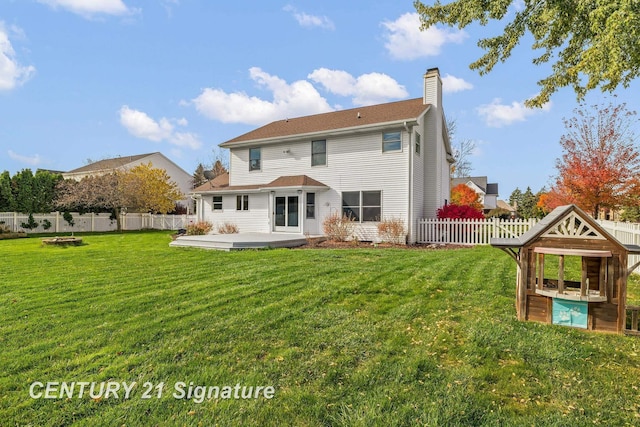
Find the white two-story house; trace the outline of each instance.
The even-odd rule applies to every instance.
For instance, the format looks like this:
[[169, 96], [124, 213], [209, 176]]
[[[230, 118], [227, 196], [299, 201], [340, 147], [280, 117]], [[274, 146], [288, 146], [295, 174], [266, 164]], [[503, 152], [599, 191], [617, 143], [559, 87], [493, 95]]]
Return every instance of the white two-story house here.
[[334, 214], [351, 216], [357, 223], [356, 235], [359, 240], [378, 241], [377, 223], [385, 219], [401, 219], [405, 222], [408, 243], [415, 242], [417, 223], [420, 218], [434, 217], [437, 209], [447, 202], [450, 189], [449, 165], [453, 160], [442, 107], [442, 85], [438, 68], [428, 70], [424, 77], [424, 96], [420, 98], [276, 121], [225, 142], [219, 146], [230, 149], [230, 166], [228, 175], [221, 176], [193, 190], [199, 220], [209, 221], [216, 225], [226, 222], [234, 223], [241, 232], [287, 232], [299, 234], [322, 235], [324, 219]]

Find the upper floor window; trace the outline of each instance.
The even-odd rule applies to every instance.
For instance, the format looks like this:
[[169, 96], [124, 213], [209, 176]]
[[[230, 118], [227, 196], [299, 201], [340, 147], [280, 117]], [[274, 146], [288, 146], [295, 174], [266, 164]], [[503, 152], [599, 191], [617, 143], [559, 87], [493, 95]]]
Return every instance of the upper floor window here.
[[382, 150], [384, 152], [395, 151], [399, 151], [402, 149], [401, 136], [401, 132], [389, 132], [383, 133]]
[[261, 149], [259, 148], [250, 148], [249, 151], [249, 171], [261, 170]]
[[326, 140], [316, 140], [311, 142], [311, 166], [327, 165], [326, 148]]
[[416, 133], [415, 136], [415, 153], [418, 155], [420, 155], [421, 149], [421, 135], [418, 133]]

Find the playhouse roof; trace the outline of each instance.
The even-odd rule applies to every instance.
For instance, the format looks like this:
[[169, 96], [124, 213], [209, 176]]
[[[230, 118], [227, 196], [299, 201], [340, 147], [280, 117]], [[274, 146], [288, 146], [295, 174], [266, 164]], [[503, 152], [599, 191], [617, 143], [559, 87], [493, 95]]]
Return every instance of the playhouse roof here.
[[510, 248], [518, 248], [526, 246], [544, 235], [549, 235], [561, 237], [566, 237], [590, 239], [606, 239], [618, 245], [623, 249], [631, 253], [640, 254], [640, 246], [636, 245], [622, 243], [608, 232], [592, 218], [576, 205], [567, 205], [558, 207], [546, 216], [534, 226], [521, 236], [514, 238], [495, 238], [491, 239], [491, 245], [495, 247]]

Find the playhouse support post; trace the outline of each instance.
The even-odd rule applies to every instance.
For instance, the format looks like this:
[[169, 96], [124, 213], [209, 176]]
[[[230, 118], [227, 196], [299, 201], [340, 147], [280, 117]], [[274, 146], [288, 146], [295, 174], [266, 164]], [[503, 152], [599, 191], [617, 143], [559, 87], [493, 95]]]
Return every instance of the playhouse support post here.
[[529, 259], [527, 251], [520, 250], [520, 263], [518, 267], [517, 282], [517, 314], [518, 320], [526, 320], [526, 303], [528, 282], [527, 284], [529, 264]]
[[621, 333], [625, 330], [626, 318], [626, 292], [628, 256], [621, 256], [620, 263], [621, 263], [616, 280], [616, 286], [618, 286], [618, 313], [617, 332]]
[[543, 253], [539, 253], [537, 254], [538, 262], [538, 270], [537, 289], [538, 289], [542, 290], [544, 286], [544, 255]]
[[582, 257], [582, 272], [581, 276], [580, 295], [582, 296], [586, 296], [588, 292], [589, 284], [588, 285], [587, 265], [587, 261], [586, 257]]
[[558, 273], [558, 294], [564, 294], [564, 255], [559, 255], [558, 258], [559, 262]]
[[599, 293], [602, 298], [606, 295], [606, 279], [607, 267], [608, 261], [607, 263], [607, 258], [601, 258], [600, 262], [599, 281]]

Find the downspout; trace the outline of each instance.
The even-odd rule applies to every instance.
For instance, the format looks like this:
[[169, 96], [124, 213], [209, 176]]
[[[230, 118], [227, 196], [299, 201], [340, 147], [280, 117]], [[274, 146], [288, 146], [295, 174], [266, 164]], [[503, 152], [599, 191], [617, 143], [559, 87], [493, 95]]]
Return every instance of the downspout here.
[[408, 240], [411, 241], [411, 239], [413, 228], [413, 198], [413, 157], [414, 149], [412, 145], [412, 128], [409, 127], [408, 122], [405, 121], [404, 124], [405, 130], [407, 131], [409, 138], [409, 154], [408, 158], [409, 162], [408, 169], [408, 200], [407, 223], [407, 230]]

